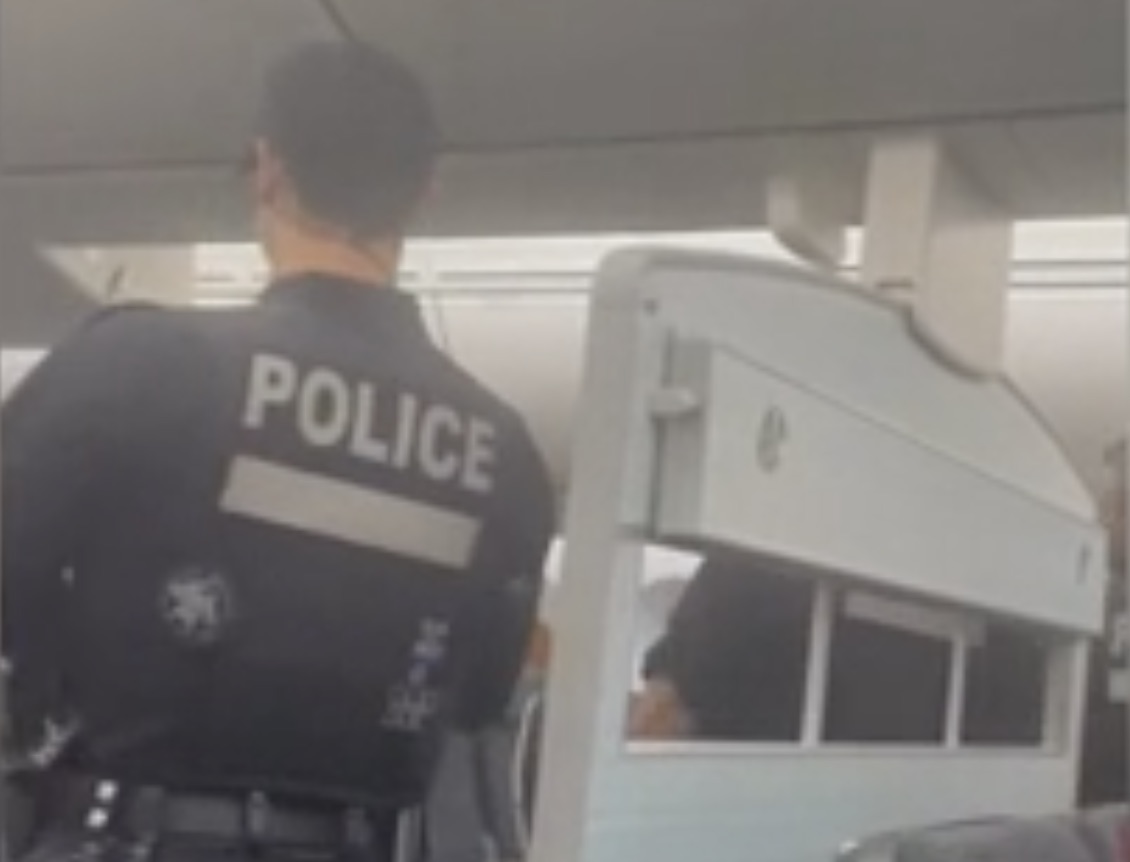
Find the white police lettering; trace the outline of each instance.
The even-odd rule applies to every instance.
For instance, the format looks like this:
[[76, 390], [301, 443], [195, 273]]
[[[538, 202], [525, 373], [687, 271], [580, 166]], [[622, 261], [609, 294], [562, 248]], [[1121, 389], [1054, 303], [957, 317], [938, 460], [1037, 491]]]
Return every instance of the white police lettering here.
[[280, 357], [260, 354], [255, 357], [252, 364], [244, 422], [247, 427], [258, 429], [263, 427], [268, 406], [284, 404], [293, 398], [297, 388], [297, 369], [290, 361]]
[[357, 419], [354, 425], [350, 449], [357, 457], [378, 463], [387, 463], [389, 454], [388, 443], [374, 436], [373, 429], [376, 407], [376, 398], [374, 387], [369, 384], [361, 384], [358, 389]]
[[[448, 482], [455, 478], [460, 468], [460, 456], [456, 450], [463, 428], [460, 416], [451, 408], [444, 406], [436, 406], [426, 411], [421, 423], [420, 436], [420, 446], [421, 464], [426, 474], [435, 481]], [[447, 438], [445, 442], [441, 437], [441, 433]]]
[[495, 431], [492, 425], [477, 418], [472, 418], [469, 424], [466, 455], [462, 480], [465, 488], [481, 493], [489, 493], [493, 487], [493, 470], [496, 458], [495, 449]]
[[407, 467], [410, 461], [411, 453], [411, 443], [416, 435], [416, 427], [419, 410], [419, 401], [412, 395], [408, 394], [401, 397], [398, 413], [398, 432], [395, 445], [393, 450], [392, 465], [400, 470]]
[[304, 380], [301, 388], [298, 407], [298, 424], [304, 438], [311, 444], [318, 447], [331, 447], [340, 444], [350, 425], [350, 394], [344, 380], [337, 374], [324, 368], [318, 368], [309, 373]]
[[456, 483], [473, 493], [486, 494], [494, 487], [496, 428], [480, 417], [465, 414], [448, 404], [425, 401], [411, 391], [387, 395], [371, 382], [352, 381], [338, 371], [323, 367], [303, 370], [292, 360], [272, 354], [260, 354], [253, 357], [243, 420], [246, 427], [257, 431], [278, 423], [291, 423], [303, 441], [315, 448], [339, 448], [360, 460], [400, 470], [417, 470], [431, 481], [443, 484]]

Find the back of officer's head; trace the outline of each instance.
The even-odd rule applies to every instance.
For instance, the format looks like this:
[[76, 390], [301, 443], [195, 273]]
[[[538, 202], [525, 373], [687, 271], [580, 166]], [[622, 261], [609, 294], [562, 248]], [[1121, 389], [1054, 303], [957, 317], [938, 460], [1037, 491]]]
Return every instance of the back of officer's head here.
[[297, 210], [289, 215], [360, 241], [400, 238], [427, 190], [437, 154], [438, 132], [427, 94], [418, 79], [394, 57], [374, 47], [354, 42], [328, 42], [305, 45], [284, 58], [268, 75], [259, 123], [257, 157], [257, 192], [261, 208]]

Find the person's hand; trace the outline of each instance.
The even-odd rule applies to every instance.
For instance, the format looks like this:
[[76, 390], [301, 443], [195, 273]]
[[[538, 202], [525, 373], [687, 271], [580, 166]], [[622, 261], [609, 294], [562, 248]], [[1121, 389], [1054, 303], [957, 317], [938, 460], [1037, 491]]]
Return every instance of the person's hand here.
[[692, 720], [674, 684], [667, 679], [651, 679], [642, 693], [633, 696], [629, 714], [629, 735], [631, 739], [652, 740], [677, 739], [688, 737], [692, 731]]

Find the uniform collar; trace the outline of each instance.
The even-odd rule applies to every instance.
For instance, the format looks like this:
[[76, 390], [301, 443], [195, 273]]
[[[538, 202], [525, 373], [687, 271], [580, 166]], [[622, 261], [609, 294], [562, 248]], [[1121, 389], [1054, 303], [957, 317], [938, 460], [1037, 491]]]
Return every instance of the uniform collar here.
[[319, 273], [310, 273], [283, 278], [271, 283], [260, 300], [264, 305], [300, 307], [321, 316], [346, 319], [371, 331], [375, 323], [382, 328], [394, 328], [401, 333], [426, 335], [426, 329], [416, 298], [392, 285], [378, 286], [339, 276]]

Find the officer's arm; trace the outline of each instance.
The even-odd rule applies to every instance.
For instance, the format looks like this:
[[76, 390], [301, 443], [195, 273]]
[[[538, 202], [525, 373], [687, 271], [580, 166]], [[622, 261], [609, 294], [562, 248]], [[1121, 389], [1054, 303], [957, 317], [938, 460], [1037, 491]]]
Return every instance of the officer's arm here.
[[147, 349], [155, 339], [139, 337], [152, 313], [130, 310], [103, 316], [80, 331], [43, 361], [18, 388], [0, 412], [0, 472], [3, 639], [4, 654], [12, 665], [11, 695], [15, 714], [37, 722], [55, 705], [61, 680], [66, 572], [87, 536], [98, 528], [98, 514], [114, 504], [113, 480], [133, 442], [126, 432], [140, 412], [152, 407], [150, 376], [161, 358]]
[[542, 587], [544, 561], [556, 527], [554, 496], [548, 472], [524, 428], [500, 476], [500, 508], [486, 544], [484, 561], [495, 576], [489, 589], [481, 595], [475, 615], [471, 658], [458, 719], [470, 731], [503, 720], [534, 629]]

